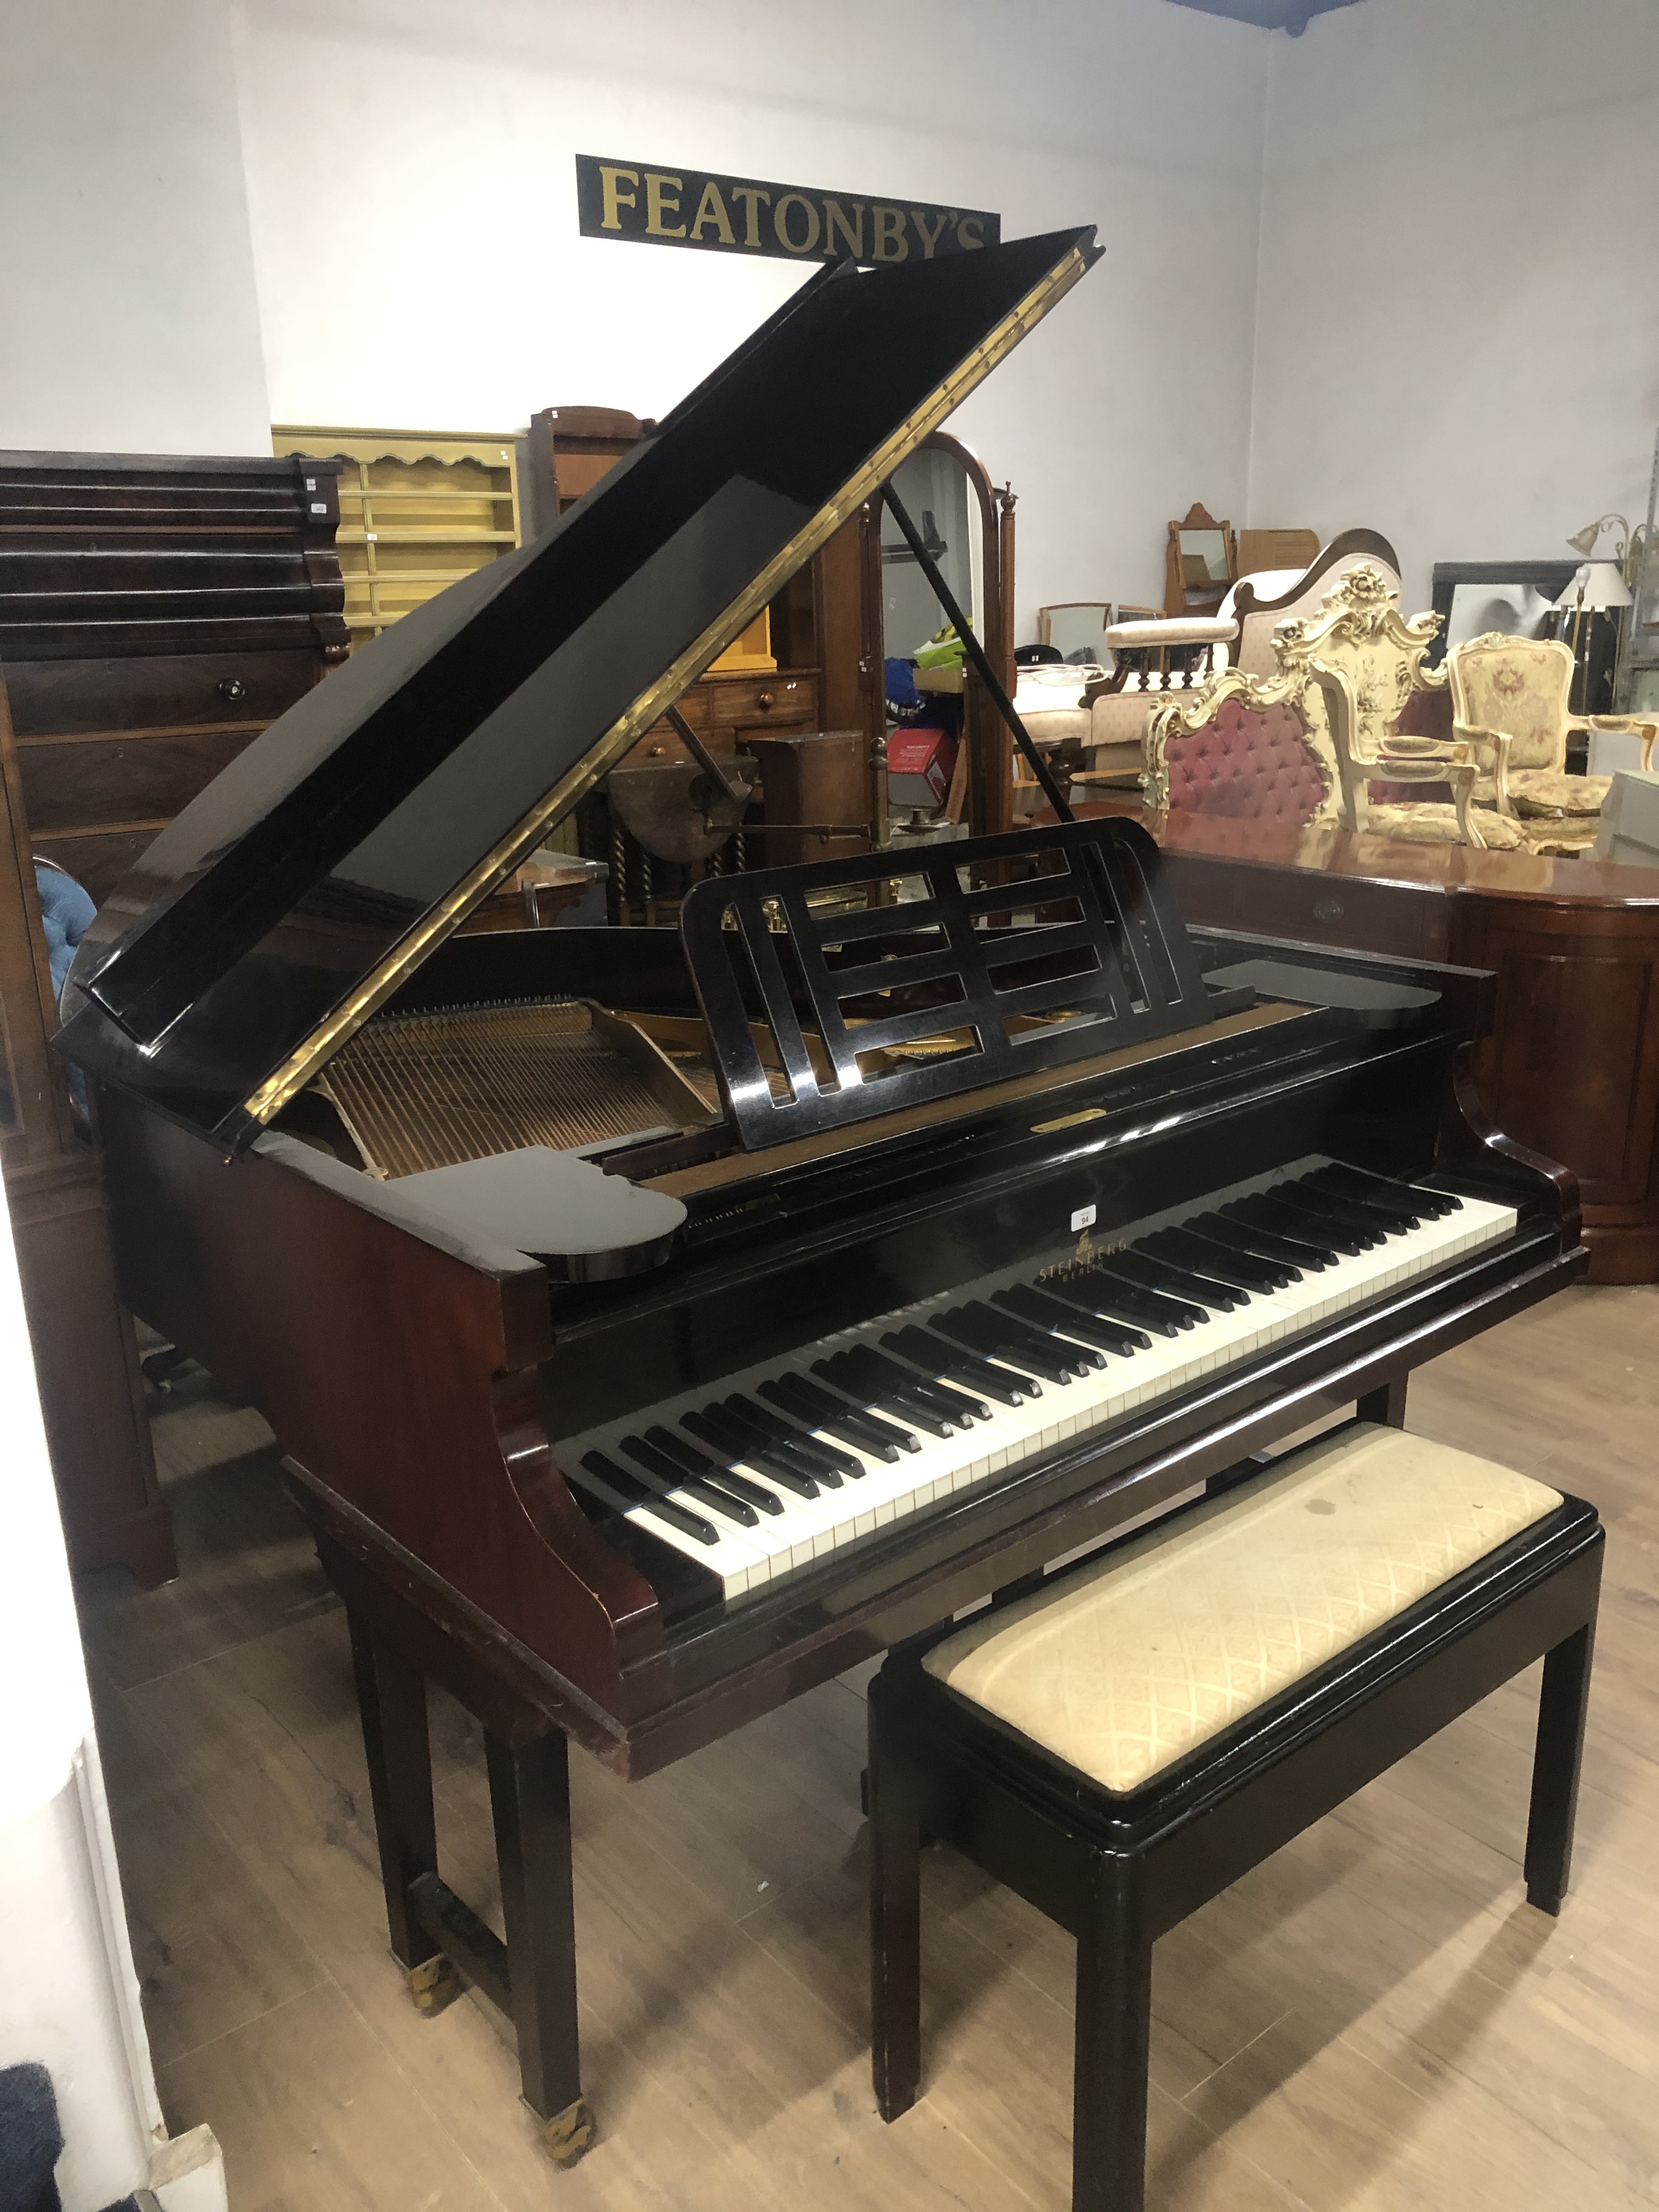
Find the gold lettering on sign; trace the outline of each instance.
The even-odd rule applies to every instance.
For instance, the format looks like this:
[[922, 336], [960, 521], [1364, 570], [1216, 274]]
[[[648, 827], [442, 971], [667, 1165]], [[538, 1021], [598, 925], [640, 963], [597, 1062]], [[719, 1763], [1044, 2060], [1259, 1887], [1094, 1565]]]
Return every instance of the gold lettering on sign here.
[[623, 228], [619, 210], [623, 208], [633, 209], [637, 205], [635, 193], [622, 193], [619, 181], [623, 179], [636, 187], [639, 182], [639, 173], [636, 170], [602, 165], [600, 168], [603, 194], [602, 228], [619, 231]]
[[839, 203], [831, 198], [824, 201], [826, 252], [833, 258], [837, 252], [836, 237], [838, 230], [845, 242], [847, 251], [854, 260], [864, 259], [864, 204], [853, 204], [853, 213], [856, 219], [855, 225], [849, 222]]
[[903, 210], [876, 204], [872, 210], [873, 225], [872, 258], [876, 263], [893, 263], [906, 260], [908, 252], [905, 229], [906, 216]]
[[922, 243], [925, 259], [932, 260], [939, 238], [951, 216], [950, 211], [939, 212], [930, 233], [927, 216], [921, 210], [913, 208], [908, 212]]
[[684, 223], [670, 226], [663, 221], [665, 214], [677, 215], [681, 211], [678, 192], [684, 188], [682, 178], [647, 171], [645, 177], [647, 197], [647, 235], [674, 239], [685, 238], [686, 230]]
[[690, 232], [691, 240], [699, 240], [705, 228], [714, 227], [721, 243], [728, 246], [735, 245], [735, 238], [724, 202], [715, 181], [710, 178], [705, 184]]
[[752, 185], [734, 185], [732, 188], [732, 197], [744, 203], [746, 212], [746, 226], [744, 244], [750, 248], [759, 248], [761, 242], [758, 227], [758, 206], [771, 204], [771, 194]]
[[[817, 245], [820, 231], [820, 221], [817, 210], [809, 199], [796, 192], [787, 192], [778, 201], [774, 215], [774, 228], [780, 244], [792, 253], [800, 254], [809, 252]], [[789, 234], [788, 210], [798, 205], [805, 211], [807, 226], [805, 238], [798, 245]]]
[[981, 219], [977, 216], [965, 216], [957, 223], [957, 234], [959, 247], [963, 251], [981, 249], [984, 242], [981, 231]]

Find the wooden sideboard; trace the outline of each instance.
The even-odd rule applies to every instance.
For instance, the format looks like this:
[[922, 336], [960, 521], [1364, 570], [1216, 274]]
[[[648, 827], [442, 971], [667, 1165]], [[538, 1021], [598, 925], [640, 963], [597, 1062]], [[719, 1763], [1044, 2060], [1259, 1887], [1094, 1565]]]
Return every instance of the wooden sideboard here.
[[1659, 1280], [1659, 870], [1350, 834], [1328, 823], [1301, 830], [1188, 813], [1162, 814], [1109, 799], [1077, 811], [1135, 814], [1165, 849], [1182, 909], [1193, 922], [1492, 970], [1498, 979], [1494, 1030], [1478, 1048], [1474, 1068], [1483, 1104], [1505, 1133], [1570, 1166], [1579, 1177], [1592, 1282], [1626, 1283]]
[[176, 1572], [170, 1519], [157, 1484], [131, 1317], [118, 1298], [99, 1155], [76, 1124], [63, 1064], [49, 1050], [56, 1010], [3, 684], [0, 685], [0, 1156], [45, 1422], [72, 1567], [77, 1571], [125, 1565], [147, 1587]]
[[260, 732], [344, 656], [343, 587], [335, 541], [339, 516], [337, 461], [12, 452], [0, 452], [0, 661], [9, 695], [22, 798], [33, 851], [60, 864], [100, 902], [161, 829]]

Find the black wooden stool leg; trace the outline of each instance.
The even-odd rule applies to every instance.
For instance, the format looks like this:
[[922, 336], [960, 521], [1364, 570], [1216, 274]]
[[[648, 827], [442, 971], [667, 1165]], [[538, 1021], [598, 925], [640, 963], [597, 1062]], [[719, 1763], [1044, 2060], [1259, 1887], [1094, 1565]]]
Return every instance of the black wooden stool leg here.
[[567, 1738], [556, 1729], [514, 1750], [487, 1729], [485, 1741], [501, 1891], [512, 2004], [525, 2100], [543, 2123], [542, 2148], [559, 2165], [573, 2164], [593, 2141], [594, 2124], [580, 2090]]
[[348, 1612], [355, 1677], [386, 1905], [391, 1950], [405, 1972], [410, 1993], [418, 2010], [434, 2015], [461, 1993], [462, 1982], [447, 1959], [432, 1945], [411, 1908], [410, 1887], [420, 1876], [436, 1875], [437, 1861], [425, 1684], [420, 1671], [378, 1640], [357, 1614]]
[[1528, 1901], [1552, 1916], [1559, 1912], [1568, 1886], [1594, 1641], [1593, 1621], [1553, 1647], [1545, 1658], [1524, 1865]]
[[1079, 1932], [1073, 2134], [1073, 2212], [1143, 2212], [1151, 2011], [1152, 1944], [1146, 1932], [1141, 1869], [1138, 1859], [1101, 1855], [1093, 1863], [1089, 1903]]
[[1404, 1428], [1406, 1413], [1407, 1379], [1401, 1376], [1358, 1399], [1356, 1409], [1358, 1419], [1396, 1428]]
[[871, 1972], [872, 2074], [877, 2102], [884, 2120], [891, 2121], [913, 2106], [920, 2086], [920, 1829], [918, 1779], [908, 1748], [884, 1727], [873, 1699], [869, 1709], [869, 1783], [871, 1873]]

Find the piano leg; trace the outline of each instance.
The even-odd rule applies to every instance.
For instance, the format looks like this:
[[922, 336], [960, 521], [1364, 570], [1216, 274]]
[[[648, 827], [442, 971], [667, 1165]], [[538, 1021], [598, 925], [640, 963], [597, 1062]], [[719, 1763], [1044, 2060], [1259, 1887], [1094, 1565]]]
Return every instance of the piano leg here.
[[593, 2141], [594, 2123], [580, 2094], [567, 1737], [553, 1729], [516, 1748], [487, 1730], [486, 1749], [510, 1975], [511, 2009], [516, 2032], [524, 2099], [542, 2122], [542, 2147], [556, 2165], [573, 2164]]
[[1077, 2015], [1073, 2134], [1073, 2212], [1141, 2212], [1144, 2205], [1152, 1948], [1146, 1927], [1143, 1863], [1138, 1856], [1095, 1853], [1079, 1929], [1076, 1972]]
[[871, 1971], [872, 2074], [877, 2102], [884, 2121], [893, 2121], [914, 2105], [920, 2086], [920, 1897], [921, 1811], [916, 1772], [904, 1742], [886, 1737], [874, 1702], [869, 1707], [870, 1742], [867, 1781], [872, 1876], [871, 1901]]
[[404, 1969], [411, 1997], [419, 2010], [434, 2016], [461, 1993], [462, 1984], [451, 1961], [420, 1926], [413, 1905], [413, 1887], [422, 1876], [436, 1875], [436, 1844], [424, 1680], [417, 1668], [374, 1637], [358, 1614], [347, 1611], [355, 1676], [393, 1956]]
[[524, 2099], [538, 2121], [541, 2148], [556, 2166], [574, 2165], [594, 2140], [594, 2121], [580, 2094], [567, 1737], [515, 1700], [468, 1698], [461, 1680], [447, 1684], [476, 1714], [482, 1701], [509, 1733], [483, 1723], [507, 1941], [503, 1943], [442, 1881], [438, 1871], [424, 1674], [348, 1605], [347, 1613], [393, 1956], [404, 1969], [411, 1999], [428, 2016], [441, 2011], [470, 1983], [511, 2020], [516, 2034]]

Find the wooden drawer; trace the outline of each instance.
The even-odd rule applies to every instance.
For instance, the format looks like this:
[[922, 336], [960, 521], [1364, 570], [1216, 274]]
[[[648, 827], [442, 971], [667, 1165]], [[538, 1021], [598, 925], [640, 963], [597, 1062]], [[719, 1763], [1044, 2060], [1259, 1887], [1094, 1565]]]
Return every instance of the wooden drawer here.
[[92, 830], [84, 834], [32, 838], [34, 854], [58, 864], [86, 888], [96, 905], [101, 905], [117, 884], [167, 824], [158, 819], [112, 830]]
[[17, 751], [27, 815], [35, 844], [45, 837], [173, 817], [182, 810], [251, 740], [259, 726], [238, 725], [177, 736], [136, 733], [110, 738], [38, 738], [19, 741]]
[[813, 727], [819, 722], [819, 689], [816, 672], [780, 671], [772, 673], [704, 678], [695, 689], [705, 695], [708, 727], [742, 730], [756, 726]]
[[230, 650], [200, 654], [113, 656], [89, 660], [19, 660], [5, 664], [3, 672], [17, 736], [86, 734], [245, 721], [256, 728], [270, 721], [312, 687], [319, 666], [314, 649], [261, 652]]

